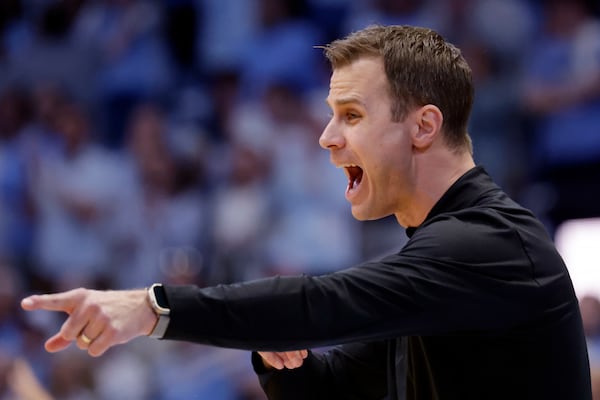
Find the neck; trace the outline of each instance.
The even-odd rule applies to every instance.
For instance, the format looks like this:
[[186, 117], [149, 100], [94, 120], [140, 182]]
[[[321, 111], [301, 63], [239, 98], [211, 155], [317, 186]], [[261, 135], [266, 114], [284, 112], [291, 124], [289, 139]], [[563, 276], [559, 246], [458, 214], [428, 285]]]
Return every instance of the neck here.
[[403, 212], [399, 212], [395, 214], [398, 223], [404, 227], [415, 227], [423, 223], [430, 211], [443, 195], [460, 177], [475, 166], [474, 160], [468, 150], [458, 153], [451, 151], [444, 147], [437, 149], [430, 148], [427, 152], [415, 154], [413, 168], [414, 173], [413, 177], [415, 190], [408, 208]]

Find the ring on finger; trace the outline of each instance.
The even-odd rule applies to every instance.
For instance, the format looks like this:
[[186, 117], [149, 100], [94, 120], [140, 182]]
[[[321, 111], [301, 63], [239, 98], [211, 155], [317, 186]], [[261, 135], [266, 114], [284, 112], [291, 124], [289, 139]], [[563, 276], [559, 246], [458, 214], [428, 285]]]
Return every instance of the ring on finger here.
[[92, 343], [92, 339], [91, 339], [86, 335], [83, 333], [81, 333], [79, 337], [86, 345], [90, 345]]

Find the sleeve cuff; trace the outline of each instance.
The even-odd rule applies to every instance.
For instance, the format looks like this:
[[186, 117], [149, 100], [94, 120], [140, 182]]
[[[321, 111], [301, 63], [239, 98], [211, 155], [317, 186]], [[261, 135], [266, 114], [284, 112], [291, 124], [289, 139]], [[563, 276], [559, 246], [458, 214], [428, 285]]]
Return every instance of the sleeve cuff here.
[[256, 374], [261, 375], [272, 373], [273, 371], [272, 369], [268, 369], [264, 364], [262, 360], [262, 357], [255, 351], [254, 350], [251, 354], [251, 360], [254, 371]]

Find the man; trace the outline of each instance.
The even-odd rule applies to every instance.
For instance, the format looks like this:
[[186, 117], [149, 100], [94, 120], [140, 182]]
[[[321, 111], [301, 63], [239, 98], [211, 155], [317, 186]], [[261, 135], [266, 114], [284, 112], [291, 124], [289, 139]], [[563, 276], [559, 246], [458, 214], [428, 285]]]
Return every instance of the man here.
[[[66, 311], [70, 315], [59, 332], [45, 343], [49, 351], [59, 351], [72, 341], [95, 357], [112, 346], [151, 332], [170, 339], [257, 350], [252, 360], [266, 394], [273, 399], [591, 399], [588, 361], [578, 305], [566, 268], [543, 227], [532, 214], [509, 199], [474, 162], [466, 128], [473, 96], [470, 70], [459, 51], [430, 29], [373, 26], [328, 45], [324, 51], [334, 67], [327, 102], [334, 112], [320, 139], [320, 145], [330, 151], [332, 164], [344, 169], [349, 181], [345, 196], [351, 204], [354, 217], [363, 221], [393, 214], [411, 239], [399, 253], [332, 274], [320, 276], [275, 277], [257, 281], [209, 288], [154, 286], [149, 290], [102, 292], [82, 289], [51, 295], [33, 296], [23, 300], [24, 308]], [[339, 344], [327, 352], [320, 354], [297, 349]]]

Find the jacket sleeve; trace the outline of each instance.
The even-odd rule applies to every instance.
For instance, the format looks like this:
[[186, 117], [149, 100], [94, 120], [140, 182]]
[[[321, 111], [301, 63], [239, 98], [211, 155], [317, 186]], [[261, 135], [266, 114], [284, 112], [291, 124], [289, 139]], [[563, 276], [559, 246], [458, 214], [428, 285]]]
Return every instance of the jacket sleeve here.
[[380, 341], [367, 343], [356, 343], [337, 346], [321, 354], [311, 351], [300, 368], [277, 370], [266, 370], [262, 363], [260, 355], [254, 352], [252, 356], [252, 362], [259, 379], [261, 386], [270, 400], [379, 400], [385, 396], [386, 384], [386, 342]]
[[481, 331], [515, 326], [531, 317], [541, 306], [534, 297], [542, 293], [541, 286], [552, 293], [566, 289], [553, 284], [562, 280], [549, 275], [543, 282], [535, 279], [528, 258], [524, 256], [518, 236], [510, 229], [502, 229], [454, 223], [448, 226], [437, 225], [434, 230], [421, 230], [401, 252], [377, 262], [370, 262], [335, 273], [321, 276], [274, 277], [243, 283], [203, 288], [192, 286], [165, 286], [171, 310], [171, 320], [164, 338], [251, 350], [282, 351], [378, 340], [403, 336], [453, 333], [476, 329]]
[[528, 265], [509, 264], [511, 260], [480, 266], [445, 259], [400, 253], [377, 262], [368, 263], [332, 274], [317, 277], [309, 276], [275, 277], [244, 283], [203, 288], [192, 286], [165, 286], [167, 298], [171, 308], [171, 320], [164, 338], [251, 350], [281, 351], [328, 346], [346, 343], [372, 341], [403, 336], [453, 333], [473, 329], [481, 330], [512, 326], [524, 321], [536, 304], [530, 293], [538, 293]]

